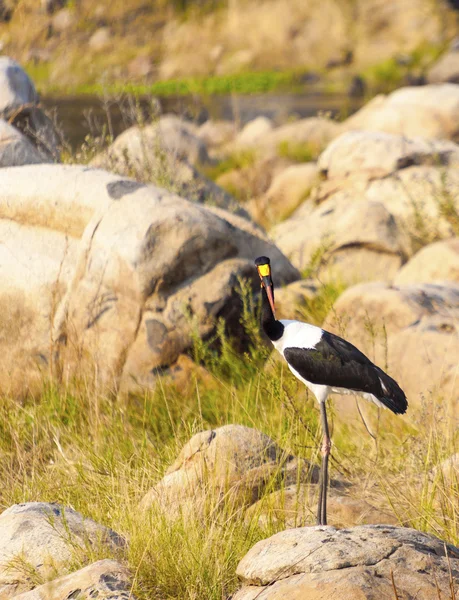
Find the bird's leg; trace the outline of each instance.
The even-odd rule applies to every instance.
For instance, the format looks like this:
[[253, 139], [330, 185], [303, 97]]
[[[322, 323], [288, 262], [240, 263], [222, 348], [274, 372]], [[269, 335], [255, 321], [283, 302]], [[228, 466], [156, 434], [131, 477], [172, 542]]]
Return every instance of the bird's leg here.
[[319, 484], [320, 486], [318, 511], [317, 516], [317, 525], [327, 525], [327, 518], [326, 514], [327, 510], [327, 495], [328, 473], [328, 460], [331, 448], [331, 442], [330, 438], [327, 418], [325, 401], [322, 402], [320, 402], [321, 422], [322, 424], [323, 438], [321, 450], [322, 456], [322, 465]]

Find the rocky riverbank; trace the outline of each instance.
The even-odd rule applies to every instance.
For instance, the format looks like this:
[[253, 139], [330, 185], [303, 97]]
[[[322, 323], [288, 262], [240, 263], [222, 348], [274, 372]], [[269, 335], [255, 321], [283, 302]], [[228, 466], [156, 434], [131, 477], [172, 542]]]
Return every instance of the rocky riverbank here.
[[[378, 598], [385, 594], [426, 599], [455, 592], [459, 584], [459, 549], [441, 539], [457, 543], [457, 457], [459, 261], [457, 238], [459, 230], [459, 86], [453, 83], [404, 88], [373, 100], [341, 124], [321, 116], [278, 125], [259, 117], [242, 128], [235, 123], [209, 121], [200, 126], [173, 115], [161, 115], [153, 123], [138, 123], [114, 140], [93, 147], [85, 164], [62, 164], [60, 138], [39, 105], [35, 85], [15, 61], [0, 60], [0, 214], [1, 322], [0, 469], [4, 482], [0, 520], [0, 596], [6, 598], [63, 599], [108, 596], [112, 598], [278, 598], [283, 597]], [[252, 262], [257, 255], [271, 256], [279, 315], [312, 321], [347, 337], [399, 380], [409, 399], [409, 413], [397, 420], [372, 406], [356, 408], [353, 398], [337, 398], [328, 528], [312, 527], [318, 489], [316, 405], [291, 378], [260, 337], [254, 314], [260, 284]]]

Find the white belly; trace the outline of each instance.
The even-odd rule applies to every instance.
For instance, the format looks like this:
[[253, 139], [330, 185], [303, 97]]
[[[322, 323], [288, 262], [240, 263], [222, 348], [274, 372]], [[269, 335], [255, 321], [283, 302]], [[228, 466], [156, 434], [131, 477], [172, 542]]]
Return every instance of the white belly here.
[[346, 388], [333, 387], [310, 382], [304, 378], [294, 369], [288, 364], [290, 370], [295, 376], [298, 379], [306, 385], [309, 390], [313, 393], [319, 403], [325, 402], [330, 394], [333, 393], [345, 395], [355, 395], [363, 397], [364, 399], [372, 402], [378, 406], [383, 408], [387, 408], [371, 393], [350, 390]]

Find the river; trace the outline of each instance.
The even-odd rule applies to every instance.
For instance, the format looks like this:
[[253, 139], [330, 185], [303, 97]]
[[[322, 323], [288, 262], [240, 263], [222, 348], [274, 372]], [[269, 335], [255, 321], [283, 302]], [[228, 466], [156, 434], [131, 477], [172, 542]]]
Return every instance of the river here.
[[303, 94], [269, 94], [202, 96], [180, 96], [155, 99], [144, 97], [136, 102], [127, 96], [105, 99], [95, 96], [44, 97], [42, 103], [48, 111], [54, 114], [65, 139], [73, 150], [80, 147], [87, 135], [97, 136], [104, 130], [115, 137], [141, 119], [148, 121], [156, 114], [172, 113], [202, 123], [209, 118], [234, 120], [242, 125], [260, 115], [269, 117], [277, 124], [282, 124], [293, 118], [303, 118], [325, 113], [340, 119], [356, 111], [362, 104], [362, 100], [352, 100], [345, 96], [319, 93], [307, 93]]

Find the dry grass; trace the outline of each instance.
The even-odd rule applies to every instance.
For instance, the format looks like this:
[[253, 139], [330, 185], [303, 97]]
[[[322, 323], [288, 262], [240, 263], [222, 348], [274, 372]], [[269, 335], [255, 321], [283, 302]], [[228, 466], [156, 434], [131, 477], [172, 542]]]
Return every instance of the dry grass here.
[[[219, 354], [196, 338], [193, 356], [208, 368], [206, 378], [193, 375], [189, 385], [179, 387], [163, 378], [155, 391], [117, 401], [97, 394], [85, 381], [74, 382], [66, 388], [44, 384], [41, 393], [20, 402], [4, 395], [0, 398], [0, 474], [3, 482], [0, 499], [3, 508], [15, 503], [34, 500], [58, 502], [74, 508], [130, 538], [129, 547], [122, 558], [134, 572], [134, 591], [140, 598], [221, 599], [238, 587], [235, 566], [247, 550], [258, 540], [273, 534], [281, 525], [269, 516], [263, 528], [255, 518], [247, 523], [233, 506], [216, 507], [211, 501], [204, 517], [188, 517], [169, 522], [159, 513], [142, 514], [137, 507], [142, 497], [162, 476], [182, 445], [197, 431], [230, 423], [244, 424], [270, 434], [285, 450], [317, 462], [319, 439], [317, 408], [312, 398], [306, 399], [304, 387], [298, 384], [280, 362], [264, 369], [267, 354], [258, 337], [258, 328], [247, 305], [244, 319], [253, 341], [252, 351], [240, 357], [229, 340], [221, 339]], [[370, 408], [376, 426], [376, 442], [362, 428], [355, 430], [332, 408], [333, 448], [332, 476], [340, 475], [354, 484], [353, 494], [396, 515], [400, 523], [433, 533], [450, 542], [459, 543], [459, 487], [456, 473], [438, 470], [439, 463], [457, 450], [457, 434], [448, 427], [448, 417], [439, 406], [435, 415], [427, 402], [424, 410], [413, 403], [406, 419]], [[86, 561], [107, 555], [99, 547], [84, 558], [76, 554], [70, 567], [76, 568]]]

